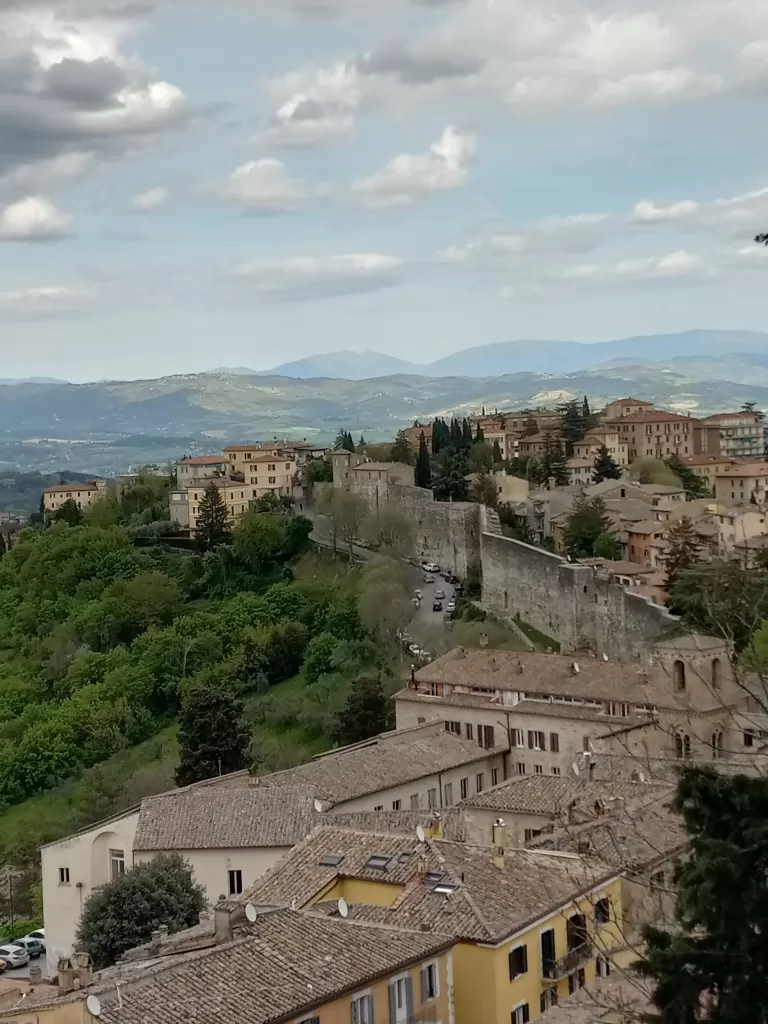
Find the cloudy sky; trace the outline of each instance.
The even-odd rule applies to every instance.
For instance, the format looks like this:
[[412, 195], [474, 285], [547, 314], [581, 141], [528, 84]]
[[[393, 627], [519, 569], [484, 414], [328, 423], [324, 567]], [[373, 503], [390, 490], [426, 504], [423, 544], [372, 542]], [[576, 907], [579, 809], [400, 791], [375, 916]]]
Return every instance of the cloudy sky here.
[[768, 253], [750, 243], [757, 230], [768, 230], [768, 3], [749, 0], [202, 0], [0, 0], [0, 376], [51, 375], [72, 379], [135, 378], [239, 365], [261, 368], [321, 351], [377, 349], [421, 362], [476, 344], [519, 338], [600, 339], [701, 327], [767, 328]]

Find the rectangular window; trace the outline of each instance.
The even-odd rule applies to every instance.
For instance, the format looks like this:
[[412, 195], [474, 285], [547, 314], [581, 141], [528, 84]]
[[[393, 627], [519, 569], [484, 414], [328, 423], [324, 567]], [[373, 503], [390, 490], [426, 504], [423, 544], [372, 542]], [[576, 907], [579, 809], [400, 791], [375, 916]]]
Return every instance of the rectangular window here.
[[462, 800], [468, 798], [468, 778], [464, 778], [460, 780], [460, 792]]
[[392, 809], [397, 811], [401, 810], [401, 800], [397, 799], [399, 800], [393, 800], [392, 805]]
[[474, 738], [474, 731], [472, 723], [466, 723], [465, 726], [466, 739], [471, 740]]
[[125, 874], [125, 855], [123, 850], [110, 849], [109, 853], [110, 861], [110, 878], [113, 880]]
[[544, 733], [539, 731], [528, 731], [528, 745], [529, 749], [538, 750], [546, 750], [546, 738]]
[[431, 962], [423, 967], [421, 972], [422, 992], [422, 1003], [436, 999], [439, 994], [439, 985], [438, 966], [437, 962]]
[[754, 742], [754, 736], [753, 732], [749, 731], [744, 731], [743, 736], [743, 745], [746, 747], [752, 747]]
[[559, 734], [554, 732], [550, 734], [550, 748], [551, 752], [555, 753], [559, 753]]
[[367, 994], [352, 1000], [351, 1008], [351, 1018], [352, 1024], [374, 1024], [374, 998], [372, 994]]
[[66, 885], [70, 884], [70, 870], [67, 866], [63, 868], [59, 868], [58, 875], [59, 873], [59, 885]]
[[523, 944], [513, 948], [509, 954], [509, 977], [512, 981], [528, 971], [527, 946]]
[[276, 484], [276, 477], [272, 476], [270, 476], [268, 481], [270, 485], [272, 485]]
[[538, 764], [534, 766], [534, 774], [543, 774], [543, 766]]
[[384, 810], [384, 806], [382, 805], [376, 805], [374, 808], [375, 811], [382, 811]]
[[476, 775], [476, 792], [481, 793], [484, 788], [484, 773], [481, 772]]
[[594, 912], [595, 926], [599, 928], [609, 923], [610, 919], [610, 900], [606, 897], [600, 899], [596, 902]]
[[433, 809], [437, 808], [438, 804], [437, 793], [437, 788], [430, 788], [428, 791], [428, 808]]
[[444, 802], [446, 806], [451, 806], [453, 803], [453, 794], [452, 783], [447, 783], [444, 787]]
[[447, 732], [457, 735], [461, 736], [461, 723], [457, 721], [446, 721], [445, 726]]
[[554, 766], [551, 770], [551, 774], [554, 776], [560, 776], [561, 772], [560, 767]]
[[558, 995], [556, 986], [542, 990], [540, 997], [540, 1011], [543, 1013], [557, 1005], [558, 1001]]
[[515, 728], [510, 731], [510, 745], [514, 748], [524, 748], [525, 746], [524, 730]]
[[524, 840], [526, 843], [531, 841], [541, 835], [541, 829], [526, 828], [524, 831]]
[[526, 774], [526, 767], [525, 763], [521, 762], [517, 762], [516, 765], [517, 775], [521, 776]]
[[602, 978], [606, 978], [610, 976], [611, 972], [611, 962], [605, 957], [599, 955], [596, 959], [596, 976]]
[[486, 749], [492, 749], [495, 745], [495, 735], [493, 726], [481, 725], [483, 726], [478, 726], [478, 730], [480, 746]]
[[498, 768], [493, 768], [491, 774], [491, 782], [492, 786], [498, 785], [499, 777], [499, 772]]
[[569, 975], [568, 980], [568, 986], [569, 994], [573, 994], [584, 987], [585, 983], [585, 972], [583, 968], [581, 968], [573, 974]]
[[243, 890], [242, 871], [238, 869], [239, 870], [229, 870], [228, 875], [229, 895], [232, 896], [241, 894]]
[[527, 1003], [525, 1003], [513, 1009], [511, 1016], [511, 1024], [528, 1024], [529, 1018], [529, 1007]]

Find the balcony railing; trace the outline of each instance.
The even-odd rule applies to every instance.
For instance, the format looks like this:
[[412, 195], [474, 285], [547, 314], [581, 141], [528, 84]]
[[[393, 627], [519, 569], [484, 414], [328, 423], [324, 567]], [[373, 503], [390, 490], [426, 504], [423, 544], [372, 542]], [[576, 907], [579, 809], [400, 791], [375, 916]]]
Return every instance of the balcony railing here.
[[592, 942], [587, 940], [567, 953], [564, 957], [554, 960], [542, 960], [542, 975], [544, 979], [558, 981], [566, 977], [575, 970], [580, 967], [591, 958], [593, 951]]

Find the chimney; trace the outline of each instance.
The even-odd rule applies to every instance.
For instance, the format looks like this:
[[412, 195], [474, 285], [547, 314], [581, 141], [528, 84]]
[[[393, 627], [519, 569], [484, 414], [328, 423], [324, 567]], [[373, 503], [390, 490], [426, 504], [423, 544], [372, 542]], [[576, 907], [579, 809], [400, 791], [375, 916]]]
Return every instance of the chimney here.
[[444, 837], [444, 831], [442, 818], [439, 813], [434, 813], [429, 819], [425, 828], [425, 833], [428, 839], [441, 841]]
[[84, 989], [91, 985], [93, 981], [93, 968], [90, 955], [86, 952], [77, 952], [72, 955], [71, 960], [72, 966], [77, 973], [78, 987]]
[[158, 953], [160, 949], [161, 933], [159, 929], [151, 931], [151, 939], [149, 945], [149, 949], [152, 954]]
[[75, 973], [69, 958], [64, 957], [59, 959], [57, 965], [57, 978], [59, 993], [64, 994], [74, 991], [74, 981]]
[[547, 484], [548, 490], [553, 491], [556, 487], [556, 478], [553, 476], [549, 476]]
[[38, 964], [31, 964], [29, 968], [29, 978], [31, 985], [42, 983], [42, 967]]
[[161, 943], [167, 941], [169, 933], [169, 929], [167, 925], [161, 925], [159, 929]]
[[233, 937], [233, 931], [232, 916], [228, 908], [216, 906], [214, 913], [215, 943], [219, 944], [231, 941]]
[[505, 865], [505, 856], [507, 837], [506, 824], [502, 818], [497, 818], [493, 826], [493, 862], [496, 867], [503, 869]]

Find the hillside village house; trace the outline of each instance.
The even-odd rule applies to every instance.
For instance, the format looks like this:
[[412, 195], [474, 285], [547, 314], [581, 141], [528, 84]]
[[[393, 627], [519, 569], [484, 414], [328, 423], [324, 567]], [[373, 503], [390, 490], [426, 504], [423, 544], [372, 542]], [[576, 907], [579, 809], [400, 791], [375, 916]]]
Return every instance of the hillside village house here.
[[617, 429], [610, 427], [598, 427], [586, 434], [582, 441], [574, 443], [573, 454], [574, 458], [589, 459], [593, 463], [602, 446], [605, 446], [616, 465], [622, 468], [628, 466], [629, 462], [627, 441]]
[[720, 433], [718, 427], [704, 424], [700, 421], [686, 416], [653, 410], [634, 413], [617, 418], [603, 420], [603, 426], [615, 429], [625, 440], [630, 464], [638, 459], [645, 458], [663, 459], [675, 455], [682, 457], [689, 455], [716, 454], [720, 452]]
[[764, 433], [765, 429], [764, 417], [761, 413], [742, 410], [734, 413], [721, 413], [701, 419], [702, 424], [718, 428], [720, 432], [720, 450], [733, 458], [761, 459], [766, 449]]
[[602, 410], [601, 417], [601, 421], [610, 421], [639, 413], [651, 411], [654, 409], [654, 404], [650, 402], [629, 397], [629, 398], [616, 400], [610, 403]]
[[414, 451], [418, 451], [422, 435], [423, 435], [427, 449], [431, 454], [432, 448], [432, 444], [433, 428], [432, 424], [423, 425], [418, 422], [411, 427], [403, 431], [405, 438], [410, 446]]
[[43, 495], [44, 507], [47, 512], [54, 512], [68, 501], [74, 502], [78, 509], [85, 510], [106, 494], [107, 488], [106, 480], [77, 483], [65, 483], [45, 488]]
[[715, 479], [715, 496], [718, 501], [727, 504], [765, 504], [768, 499], [768, 462], [734, 462], [717, 469]]
[[593, 658], [486, 650], [456, 649], [414, 673], [409, 686], [395, 695], [398, 728], [405, 728], [420, 721], [442, 721], [450, 732], [487, 743], [499, 743], [499, 736], [510, 739], [505, 775], [560, 774], [578, 752], [590, 750], [592, 742], [602, 737], [604, 751], [622, 753], [627, 745], [649, 757], [728, 757], [728, 752], [741, 747], [739, 730], [733, 726], [733, 716], [747, 705], [747, 696], [733, 675], [725, 643], [710, 637], [691, 637], [657, 643], [652, 663], [632, 665]]
[[734, 459], [729, 455], [722, 453], [715, 455], [691, 455], [682, 457], [681, 461], [693, 471], [696, 475], [701, 477], [705, 480], [710, 494], [714, 495], [717, 475], [727, 467], [734, 465]]
[[[321, 821], [323, 815], [346, 815], [376, 811], [389, 814], [429, 812], [457, 804], [462, 796], [496, 784], [504, 778], [505, 735], [486, 736], [482, 745], [475, 740], [449, 734], [439, 722], [384, 735], [357, 745], [316, 757], [310, 763], [255, 780], [245, 772], [146, 799], [138, 806], [42, 848], [43, 903], [49, 968], [61, 957], [70, 955], [82, 907], [93, 889], [120, 875], [133, 864], [145, 862], [163, 852], [182, 852], [211, 901], [240, 892]], [[343, 818], [359, 825], [361, 818]]]
[[523, 1024], [607, 971], [607, 961], [621, 943], [622, 912], [619, 872], [612, 866], [571, 853], [510, 849], [504, 822], [497, 821], [492, 848], [453, 842], [434, 836], [365, 833], [329, 827], [315, 831], [239, 898], [256, 906], [289, 906], [336, 915], [339, 898], [346, 900], [350, 920], [455, 937], [452, 961], [456, 1024]]

